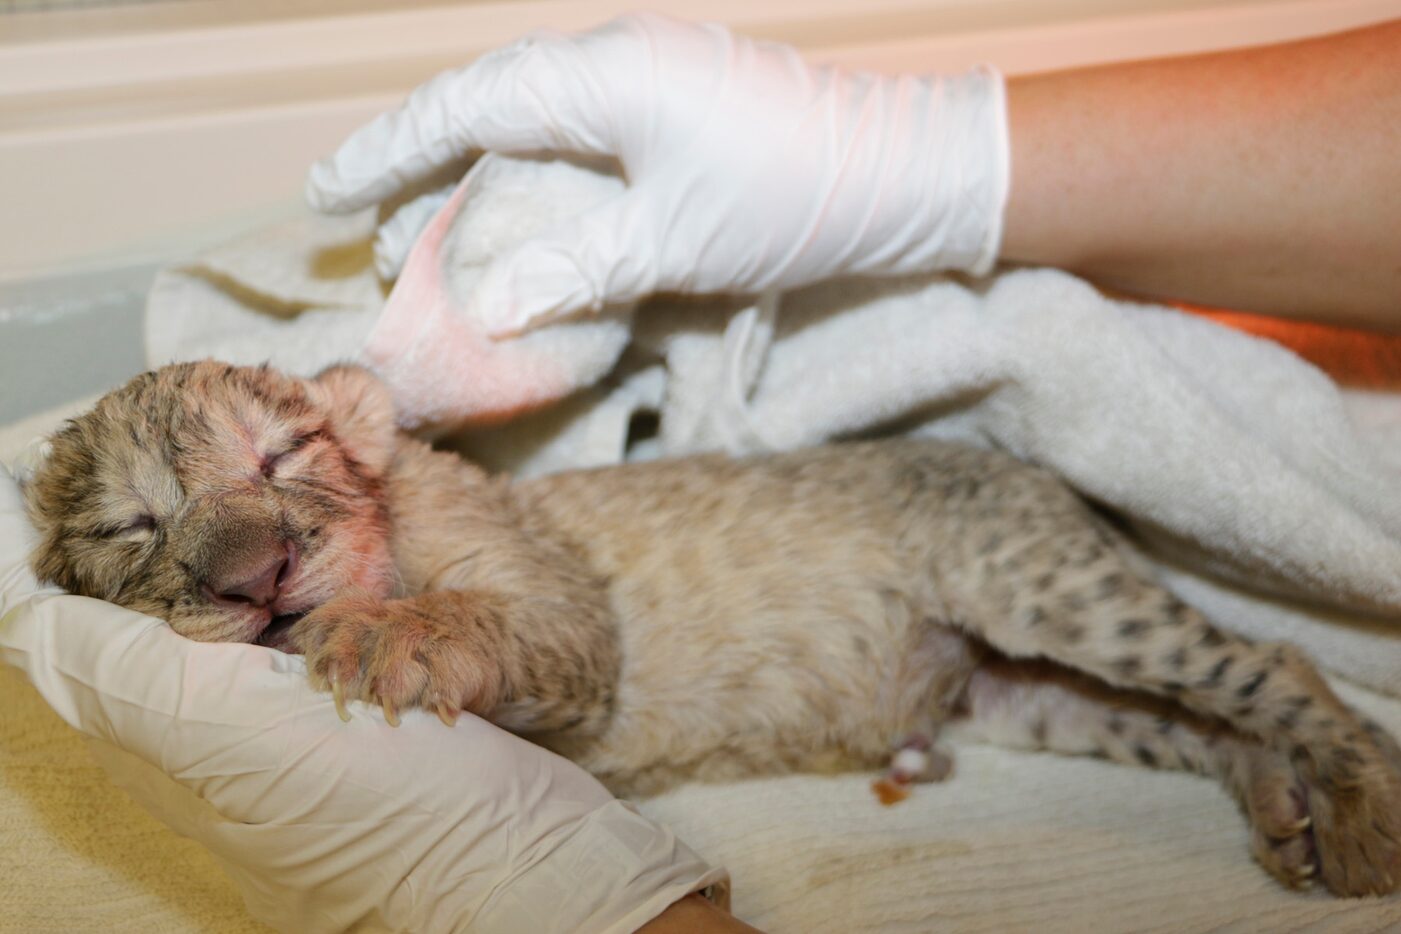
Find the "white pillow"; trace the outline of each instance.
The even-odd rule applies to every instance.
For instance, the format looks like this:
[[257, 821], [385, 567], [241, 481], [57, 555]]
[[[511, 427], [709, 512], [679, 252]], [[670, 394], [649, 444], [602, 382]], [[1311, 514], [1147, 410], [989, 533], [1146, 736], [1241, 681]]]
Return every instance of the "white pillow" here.
[[727, 906], [728, 876], [709, 866], [668, 830], [643, 817], [574, 764], [467, 714], [451, 729], [430, 714], [407, 712], [397, 730], [364, 704], [351, 704], [352, 722], [341, 723], [329, 696], [310, 690], [302, 659], [254, 645], [202, 644], [179, 637], [163, 622], [109, 604], [40, 587], [25, 562], [31, 535], [15, 482], [0, 468], [0, 658], [20, 669], [64, 720], [94, 740], [96, 754], [116, 782], [167, 825], [209, 847], [238, 886], [252, 915], [273, 927], [298, 932], [361, 930], [564, 932], [633, 930], [691, 891], [704, 889]]

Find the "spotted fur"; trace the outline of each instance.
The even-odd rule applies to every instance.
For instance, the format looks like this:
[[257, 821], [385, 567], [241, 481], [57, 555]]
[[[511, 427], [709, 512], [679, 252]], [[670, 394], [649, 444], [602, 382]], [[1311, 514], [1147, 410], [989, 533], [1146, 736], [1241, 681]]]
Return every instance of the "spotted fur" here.
[[[386, 392], [364, 371], [342, 366], [309, 381], [204, 361], [143, 375], [61, 431], [25, 491], [41, 540], [32, 557], [37, 573], [70, 589], [159, 615], [192, 639], [253, 641], [305, 653], [314, 683], [339, 695], [381, 703], [392, 722], [404, 706], [426, 706], [450, 722], [465, 708], [572, 756], [620, 792], [651, 793], [684, 779], [721, 780], [762, 773], [880, 767], [897, 748], [925, 750], [944, 722], [959, 717], [992, 741], [1214, 775], [1237, 797], [1253, 827], [1252, 852], [1273, 875], [1292, 886], [1317, 878], [1339, 895], [1394, 891], [1401, 876], [1401, 754], [1392, 738], [1348, 709], [1292, 646], [1251, 643], [1217, 628], [1143, 574], [1115, 531], [1054, 477], [999, 453], [911, 440], [850, 444], [738, 461], [703, 456], [512, 482], [396, 433]], [[950, 760], [931, 750], [925, 780], [946, 776]]]

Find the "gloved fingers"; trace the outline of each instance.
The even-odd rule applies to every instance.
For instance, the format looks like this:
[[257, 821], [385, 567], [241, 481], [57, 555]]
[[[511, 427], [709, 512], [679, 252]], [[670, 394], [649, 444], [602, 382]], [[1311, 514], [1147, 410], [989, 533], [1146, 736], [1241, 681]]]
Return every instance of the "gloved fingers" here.
[[489, 264], [467, 310], [495, 338], [509, 337], [582, 311], [599, 311], [606, 306], [638, 301], [658, 289], [658, 238], [652, 229], [655, 212], [647, 192], [634, 188], [529, 241]]
[[402, 204], [377, 228], [373, 245], [375, 268], [380, 278], [389, 281], [397, 278], [410, 250], [424, 228], [437, 212], [449, 200], [457, 185], [453, 183], [434, 190], [427, 191]]
[[514, 152], [541, 150], [610, 155], [615, 147], [606, 90], [600, 86], [586, 50], [576, 40], [554, 33], [539, 33], [486, 55], [464, 68], [446, 71], [417, 88], [399, 109], [386, 112], [353, 133], [334, 154], [314, 164], [309, 173], [305, 197], [318, 210], [342, 214], [382, 201], [401, 188], [475, 149]]

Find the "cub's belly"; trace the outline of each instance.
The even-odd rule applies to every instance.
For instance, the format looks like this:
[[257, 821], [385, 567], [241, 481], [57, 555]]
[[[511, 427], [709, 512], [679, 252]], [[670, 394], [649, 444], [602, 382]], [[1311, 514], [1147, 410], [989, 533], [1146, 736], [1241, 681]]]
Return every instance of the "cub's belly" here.
[[[970, 671], [973, 658], [962, 635], [938, 622], [936, 605], [917, 587], [855, 586], [836, 573], [799, 589], [786, 580], [706, 588], [703, 580], [682, 599], [675, 594], [662, 595], [646, 583], [615, 582], [623, 660], [612, 722], [587, 763], [618, 788], [658, 788], [684, 778], [730, 779], [752, 774], [876, 766], [884, 762], [895, 739], [911, 730]], [[667, 779], [634, 787], [628, 777], [662, 771]]]

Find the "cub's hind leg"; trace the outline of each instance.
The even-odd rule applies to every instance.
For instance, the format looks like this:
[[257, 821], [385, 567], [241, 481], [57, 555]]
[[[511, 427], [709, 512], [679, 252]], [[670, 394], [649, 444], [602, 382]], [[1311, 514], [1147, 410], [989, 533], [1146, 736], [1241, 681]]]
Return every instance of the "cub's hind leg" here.
[[1344, 896], [1394, 892], [1401, 877], [1401, 780], [1391, 739], [1366, 724], [1334, 694], [1302, 652], [1283, 644], [1255, 644], [1214, 627], [1202, 615], [1138, 573], [1121, 551], [1122, 545], [1068, 490], [1034, 470], [999, 489], [1000, 499], [966, 510], [961, 554], [943, 567], [942, 582], [958, 603], [964, 626], [1010, 657], [1045, 657], [1118, 687], [1168, 697], [1198, 714], [1219, 718], [1287, 755], [1305, 784], [1318, 852], [1320, 877], [1331, 891]]
[[1012, 748], [1104, 757], [1121, 764], [1192, 772], [1219, 780], [1244, 811], [1252, 829], [1251, 852], [1264, 868], [1283, 884], [1294, 888], [1310, 883], [1318, 868], [1304, 786], [1287, 755], [1235, 730], [1222, 721], [1197, 715], [1171, 701], [1139, 693], [1122, 691], [1050, 662], [1014, 660], [994, 656], [985, 661], [970, 679], [964, 701], [965, 716], [960, 723], [960, 735]]

